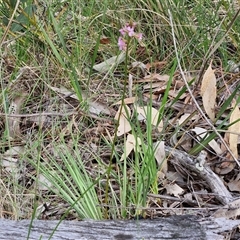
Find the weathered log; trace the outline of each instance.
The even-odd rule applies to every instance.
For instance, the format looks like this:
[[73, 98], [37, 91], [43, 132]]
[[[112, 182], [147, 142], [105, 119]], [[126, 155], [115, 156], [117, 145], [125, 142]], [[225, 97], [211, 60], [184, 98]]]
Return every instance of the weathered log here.
[[[178, 163], [191, 172], [196, 174], [199, 177], [205, 182], [206, 182], [219, 201], [224, 205], [228, 204], [235, 199], [233, 197], [217, 174], [215, 174], [207, 164], [201, 163], [198, 162], [198, 158], [196, 159], [191, 158], [187, 153], [167, 146], [165, 146], [165, 150], [167, 154], [171, 155], [174, 160], [175, 164], [176, 162]], [[199, 169], [199, 164], [203, 164], [202, 169], [200, 167]]]
[[[27, 239], [28, 231], [30, 231], [30, 235], [29, 239], [34, 240], [38, 239], [69, 240], [129, 240], [172, 239], [211, 240], [217, 239], [215, 240], [223, 239], [220, 233], [227, 230], [230, 230], [237, 225], [240, 224], [240, 220], [214, 219], [206, 219], [203, 221], [195, 216], [186, 215], [184, 216], [174, 216], [167, 218], [159, 218], [152, 220], [130, 220], [126, 221], [122, 220], [116, 220], [96, 221], [92, 220], [76, 221], [62, 221], [58, 227], [59, 221], [54, 221], [34, 220], [32, 226], [30, 226], [30, 221], [28, 220], [15, 221], [0, 219], [0, 240], [18, 240]], [[53, 230], [57, 227], [56, 231]]]

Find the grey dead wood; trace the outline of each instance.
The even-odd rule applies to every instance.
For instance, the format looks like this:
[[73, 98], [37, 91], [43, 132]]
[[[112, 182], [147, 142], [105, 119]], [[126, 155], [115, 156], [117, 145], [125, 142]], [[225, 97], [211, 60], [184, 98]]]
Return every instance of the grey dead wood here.
[[194, 173], [199, 177], [205, 182], [207, 183], [209, 187], [215, 195], [216, 199], [218, 199], [221, 204], [224, 205], [228, 204], [234, 200], [235, 200], [222, 181], [217, 174], [214, 173], [209, 166], [205, 163], [202, 170], [199, 170], [197, 167], [198, 162], [192, 157], [186, 153], [177, 149], [176, 149], [166, 146], [165, 149], [166, 153], [172, 157], [173, 159], [173, 163], [178, 163], [184, 168], [192, 173]]
[[166, 218], [159, 218], [151, 220], [116, 220], [96, 221], [92, 220], [76, 221], [62, 221], [55, 232], [53, 232], [59, 222], [60, 221], [54, 221], [34, 220], [32, 226], [30, 226], [30, 221], [28, 220], [15, 221], [0, 219], [0, 240], [18, 240], [27, 239], [28, 232], [30, 228], [30, 239], [32, 240], [43, 239], [41, 240], [50, 239], [51, 233], [53, 233], [51, 239], [56, 240], [107, 240], [138, 240], [143, 239], [147, 240], [156, 239], [172, 239], [211, 240], [215, 240], [223, 239], [221, 232], [231, 229], [239, 224], [240, 224], [240, 220], [214, 219], [199, 219], [198, 217], [189, 215], [184, 215], [180, 216], [173, 216]]

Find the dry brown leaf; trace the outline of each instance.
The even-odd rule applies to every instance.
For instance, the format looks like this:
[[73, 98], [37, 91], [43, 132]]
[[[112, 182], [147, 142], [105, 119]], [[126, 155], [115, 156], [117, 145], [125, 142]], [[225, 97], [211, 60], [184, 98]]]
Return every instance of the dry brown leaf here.
[[132, 61], [131, 65], [134, 70], [134, 68], [141, 69], [141, 70], [144, 74], [146, 67], [146, 65], [144, 63], [137, 61], [133, 62]]
[[109, 109], [107, 105], [99, 101], [94, 101], [88, 100], [89, 110], [90, 113], [97, 115], [101, 114], [100, 113], [108, 115], [111, 115], [111, 111]]
[[[124, 104], [132, 104], [136, 102], [137, 101], [137, 97], [128, 97], [130, 98], [125, 98], [124, 100]], [[121, 105], [122, 104], [122, 100], [121, 100], [117, 102], [112, 105], [112, 106], [117, 105]]]
[[165, 157], [166, 157], [165, 152], [165, 142], [163, 141], [158, 141], [155, 143], [156, 149], [155, 147], [154, 155], [159, 167], [161, 167], [161, 171], [164, 173], [166, 173], [168, 169], [167, 166], [167, 161]]
[[110, 38], [104, 37], [103, 36], [100, 40], [100, 44], [106, 45], [111, 43], [111, 42]]
[[[170, 89], [168, 93], [169, 97], [176, 98], [178, 95], [179, 93], [180, 92], [172, 89]], [[180, 94], [182, 95], [178, 98], [181, 100], [185, 98], [186, 98], [187, 94], [186, 93], [182, 93], [184, 94]]]
[[[200, 139], [202, 139], [208, 137], [207, 130], [203, 128], [197, 127], [196, 127], [193, 129], [191, 130], [193, 131], [197, 134], [197, 138]], [[218, 155], [221, 155], [223, 153], [222, 150], [219, 145], [215, 140], [211, 140], [208, 144]]]
[[236, 218], [236, 217], [240, 216], [240, 199], [238, 199], [224, 206], [216, 211], [212, 216], [216, 218], [220, 218], [223, 217], [228, 219], [232, 218]]
[[167, 184], [165, 187], [167, 191], [167, 194], [174, 195], [176, 197], [180, 197], [178, 196], [184, 193], [184, 191], [180, 186], [175, 183], [176, 184]]
[[214, 72], [214, 71], [211, 66], [211, 63], [210, 65], [203, 76], [203, 78], [201, 88], [201, 94], [204, 108], [207, 114], [212, 121], [214, 121], [215, 117], [215, 113], [214, 109], [216, 100], [217, 93], [216, 92], [216, 78]]
[[225, 175], [232, 171], [235, 167], [236, 166], [236, 162], [234, 161], [232, 161], [232, 155], [228, 152], [224, 158], [225, 160], [226, 158], [226, 160], [216, 165], [214, 171], [215, 169], [215, 172], [221, 175]]
[[151, 94], [152, 93], [148, 94], [150, 93], [144, 93], [143, 96], [145, 99], [151, 99], [156, 101], [157, 99], [158, 101], [159, 96]]
[[240, 174], [238, 174], [236, 178], [228, 183], [227, 185], [230, 191], [233, 191], [240, 192]]
[[141, 145], [141, 139], [139, 138], [137, 138], [137, 142], [136, 142], [136, 138], [131, 134], [128, 134], [124, 149], [125, 151], [122, 155], [120, 161], [122, 161], [127, 157], [128, 157], [132, 150], [135, 150], [136, 146], [136, 143], [138, 144], [137, 146]]
[[163, 82], [167, 83], [165, 82], [169, 81], [170, 77], [169, 75], [162, 75], [155, 73], [153, 74], [151, 74], [144, 77], [144, 78], [137, 81], [138, 83], [151, 82]]
[[160, 61], [162, 62], [157, 61], [155, 62], [148, 63], [147, 62], [146, 67], [149, 72], [150, 68], [155, 68], [155, 70], [158, 70], [163, 68], [167, 63], [166, 61]]
[[[240, 121], [237, 122], [229, 127], [228, 129], [229, 131], [229, 147], [233, 154], [236, 159], [238, 159], [238, 151], [237, 147], [238, 139], [238, 135], [240, 135]], [[235, 101], [233, 101], [233, 107], [235, 107], [231, 114], [230, 119], [230, 124], [240, 119], [240, 112], [238, 106], [237, 107]]]
[[124, 61], [125, 57], [125, 53], [123, 50], [119, 55], [115, 56], [112, 57], [100, 63], [93, 66], [93, 69], [101, 73], [105, 73], [117, 66], [122, 62]]
[[[148, 106], [141, 107], [137, 106], [136, 105], [136, 109], [137, 113], [141, 115], [144, 119], [148, 119], [149, 121], [151, 118], [151, 123], [152, 125], [157, 127], [159, 132], [161, 132], [163, 129], [163, 121], [161, 120], [158, 125], [159, 112], [158, 110], [152, 107], [151, 108], [150, 110]], [[148, 112], [150, 114], [151, 111], [151, 116], [147, 116]]]
[[150, 83], [143, 86], [143, 89], [146, 90], [153, 89], [153, 91], [156, 91], [156, 89], [160, 89], [158, 90], [164, 89], [164, 91], [167, 87], [165, 83], [159, 82], [153, 82], [155, 83]]
[[[131, 130], [131, 126], [128, 119], [131, 115], [131, 111], [129, 107], [128, 106], [124, 106], [124, 107], [121, 108], [121, 106], [115, 116], [115, 120], [118, 120], [119, 118], [119, 125], [117, 131], [117, 136], [120, 136], [127, 133]], [[120, 114], [120, 118], [119, 116]]]
[[184, 182], [184, 180], [182, 176], [179, 172], [169, 171], [166, 173], [166, 177], [168, 181], [175, 182], [179, 182], [183, 184]]
[[[96, 115], [99, 115], [100, 113], [108, 115], [111, 115], [111, 111], [112, 111], [107, 105], [99, 101], [95, 101], [90, 99], [88, 95], [86, 93], [82, 92], [82, 98], [85, 100], [87, 100], [89, 107], [89, 112]], [[71, 98], [79, 101], [79, 100], [76, 94], [70, 90], [62, 86], [60, 88], [56, 87], [53, 87], [49, 85], [47, 86], [53, 91], [65, 95], [63, 96], [67, 96], [71, 97]]]

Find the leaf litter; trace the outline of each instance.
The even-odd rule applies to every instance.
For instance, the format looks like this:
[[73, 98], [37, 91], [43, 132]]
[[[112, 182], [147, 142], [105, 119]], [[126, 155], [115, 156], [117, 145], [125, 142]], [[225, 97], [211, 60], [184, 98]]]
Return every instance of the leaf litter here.
[[[13, 112], [9, 111], [9, 116], [4, 120], [5, 113], [1, 112], [2, 120], [8, 126], [11, 147], [3, 145], [1, 155], [3, 160], [2, 167], [6, 175], [15, 170], [18, 165], [18, 171], [13, 182], [23, 178], [31, 185], [33, 181], [29, 174], [36, 174], [29, 165], [24, 166], [21, 155], [35, 155], [26, 149], [28, 144], [33, 144], [39, 131], [43, 132], [43, 142], [39, 145], [41, 149], [41, 159], [47, 162], [51, 160], [50, 156], [54, 151], [54, 144], [60, 145], [62, 136], [69, 150], [73, 148], [71, 136], [79, 136], [79, 149], [81, 149], [81, 156], [94, 179], [104, 169], [96, 163], [96, 153], [101, 160], [101, 164], [107, 164], [111, 153], [110, 148], [103, 144], [103, 139], [110, 142], [114, 135], [115, 123], [119, 118], [119, 124], [117, 128], [117, 141], [116, 148], [121, 160], [134, 161], [132, 151], [137, 151], [137, 147], [145, 143], [139, 137], [134, 135], [133, 127], [136, 123], [133, 114], [135, 110], [138, 114], [138, 120], [144, 135], [148, 121], [155, 128], [152, 133], [152, 138], [155, 148], [153, 161], [156, 161], [159, 168], [158, 191], [155, 195], [150, 190], [147, 208], [147, 216], [152, 216], [153, 210], [157, 216], [165, 210], [164, 214], [179, 214], [186, 213], [188, 208], [195, 208], [197, 213], [208, 215], [214, 213], [209, 207], [227, 210], [215, 212], [215, 217], [239, 217], [238, 205], [227, 201], [228, 197], [231, 201], [235, 195], [239, 196], [240, 192], [238, 171], [236, 164], [226, 165], [233, 160], [216, 136], [204, 144], [205, 139], [212, 136], [212, 128], [201, 118], [191, 102], [188, 91], [183, 91], [184, 83], [177, 71], [173, 76], [166, 105], [162, 106], [162, 99], [167, 87], [170, 77], [162, 72], [165, 63], [158, 62], [145, 64], [138, 62], [141, 72], [140, 76], [135, 76], [133, 83], [133, 94], [138, 88], [141, 92], [132, 97], [128, 96], [122, 101], [118, 90], [106, 89], [110, 86], [104, 86], [104, 92], [99, 91], [96, 95], [102, 95], [101, 100], [91, 100], [87, 94], [84, 98], [88, 101], [89, 111], [79, 110], [80, 102], [72, 89], [61, 86], [48, 85], [48, 89], [43, 97], [39, 102], [35, 102], [34, 97], [40, 93], [39, 89], [28, 98], [24, 94], [24, 99], [13, 98], [11, 108], [15, 102], [17, 111]], [[217, 114], [220, 96], [218, 94], [219, 86], [216, 81], [221, 77], [211, 62], [203, 77], [200, 89], [196, 91], [195, 96], [199, 104], [204, 109], [207, 116], [214, 122]], [[233, 100], [231, 113], [228, 122], [229, 127], [223, 131], [222, 135], [226, 135], [225, 140], [235, 157], [239, 159], [239, 144], [240, 126], [238, 121], [240, 117], [239, 108], [239, 103]], [[93, 67], [99, 73], [105, 73], [117, 67], [123, 61], [115, 56]], [[44, 202], [44, 193], [49, 194], [48, 189], [52, 187], [50, 182], [41, 174], [36, 177], [41, 184], [37, 188], [42, 192], [41, 201]], [[185, 151], [184, 157], [189, 158], [192, 162], [184, 164], [179, 159], [187, 141], [189, 151]], [[209, 179], [204, 178], [208, 174], [213, 174], [212, 184], [205, 184]], [[56, 212], [51, 214], [60, 218], [60, 207], [55, 207]], [[225, 186], [219, 198], [217, 190], [219, 186]], [[232, 80], [233, 74], [224, 73], [226, 79]], [[171, 136], [175, 136], [177, 145], [170, 142]], [[188, 153], [194, 148], [199, 148], [194, 155]], [[206, 152], [205, 157], [201, 159], [202, 153], [202, 146]], [[188, 135], [184, 142], [178, 136]], [[160, 115], [161, 106], [165, 108], [164, 114]], [[113, 188], [119, 191], [119, 186], [116, 182]], [[39, 218], [43, 217], [47, 210], [39, 214]], [[26, 81], [26, 76], [21, 76], [19, 80]], [[57, 161], [61, 164], [60, 156], [55, 156]], [[218, 165], [222, 166], [220, 171], [215, 170]], [[101, 201], [102, 189], [98, 189]], [[39, 118], [34, 117], [30, 114], [39, 114]], [[22, 172], [27, 169], [27, 178]], [[4, 130], [2, 126], [0, 134], [4, 135]], [[113, 163], [114, 167], [118, 168], [117, 163]], [[169, 112], [171, 116], [171, 122], [168, 117]], [[23, 219], [28, 214], [22, 214]], [[174, 157], [172, 151], [176, 150]], [[153, 69], [153, 74], [148, 72]], [[231, 211], [232, 206], [235, 210]], [[132, 67], [136, 68], [137, 64]], [[33, 189], [28, 186], [29, 190]], [[94, 91], [90, 94], [94, 95]], [[50, 96], [54, 93], [54, 97]]]

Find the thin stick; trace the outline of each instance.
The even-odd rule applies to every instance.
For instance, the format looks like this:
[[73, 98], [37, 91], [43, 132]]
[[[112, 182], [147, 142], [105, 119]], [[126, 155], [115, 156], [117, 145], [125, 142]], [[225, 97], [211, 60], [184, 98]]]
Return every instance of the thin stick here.
[[67, 112], [65, 113], [49, 112], [36, 113], [26, 114], [11, 114], [1, 113], [0, 111], [0, 116], [3, 116], [11, 118], [27, 118], [31, 117], [52, 116], [59, 116], [63, 117], [73, 115], [79, 115], [77, 114], [83, 115], [83, 116], [92, 118], [101, 121], [108, 122], [112, 121], [109, 119], [103, 118], [93, 114], [89, 113], [89, 114], [82, 111], [83, 110], [79, 110], [77, 111]]
[[43, 113], [39, 113], [23, 114], [12, 114], [0, 113], [0, 116], [12, 117], [16, 118], [29, 117], [46, 116], [67, 116], [71, 115], [78, 114], [78, 112], [71, 112], [63, 113], [45, 112], [41, 112]]

